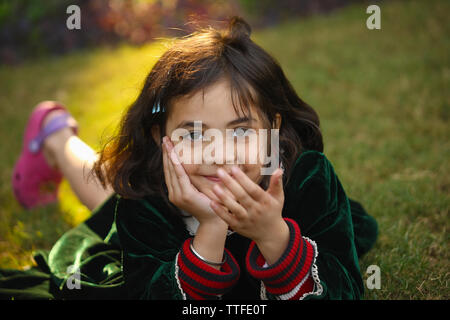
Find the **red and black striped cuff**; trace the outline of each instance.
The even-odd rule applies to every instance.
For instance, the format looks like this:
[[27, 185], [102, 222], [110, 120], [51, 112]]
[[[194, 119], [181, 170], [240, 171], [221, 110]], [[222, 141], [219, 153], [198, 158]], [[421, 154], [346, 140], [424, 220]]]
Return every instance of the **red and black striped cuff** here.
[[224, 251], [225, 257], [225, 261], [220, 270], [215, 269], [195, 256], [190, 247], [192, 238], [188, 238], [184, 243], [179, 253], [177, 262], [179, 269], [178, 275], [182, 289], [185, 293], [188, 299], [202, 300], [205, 299], [215, 299], [230, 290], [239, 278], [240, 270], [239, 266], [232, 254], [226, 249]]
[[[284, 218], [289, 227], [290, 235], [288, 246], [278, 261], [268, 267], [264, 267], [265, 260], [254, 241], [252, 241], [246, 256], [246, 266], [249, 273], [255, 278], [263, 281], [267, 292], [274, 295], [281, 295], [292, 292], [294, 288], [296, 292], [295, 297], [306, 289], [310, 289], [313, 282], [310, 275], [310, 271], [315, 255], [315, 248], [311, 243], [302, 237], [298, 224], [293, 219]], [[296, 287], [303, 281], [300, 290]]]

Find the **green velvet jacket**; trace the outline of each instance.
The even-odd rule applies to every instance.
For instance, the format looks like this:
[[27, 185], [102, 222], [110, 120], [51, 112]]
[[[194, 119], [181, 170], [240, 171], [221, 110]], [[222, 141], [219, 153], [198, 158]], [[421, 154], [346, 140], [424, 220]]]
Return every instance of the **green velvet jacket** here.
[[[138, 200], [128, 200], [114, 194], [94, 211], [88, 220], [65, 233], [50, 250], [37, 252], [35, 256], [36, 266], [26, 271], [0, 269], [0, 299], [181, 299], [182, 295], [177, 282], [175, 258], [182, 244], [190, 236], [181, 217], [165, 214], [168, 210], [167, 204], [160, 198], [148, 197]], [[306, 299], [359, 299], [363, 297], [364, 289], [358, 259], [374, 245], [378, 232], [377, 223], [363, 208], [359, 203], [348, 198], [330, 163], [323, 154], [315, 151], [305, 151], [297, 159], [285, 187], [285, 203], [282, 216], [296, 220], [303, 234], [317, 243], [318, 254], [315, 262], [323, 290], [320, 295], [311, 295]], [[227, 237], [226, 245], [242, 268], [238, 283], [221, 299], [260, 299], [260, 284], [245, 271], [245, 256], [251, 240], [234, 233]]]

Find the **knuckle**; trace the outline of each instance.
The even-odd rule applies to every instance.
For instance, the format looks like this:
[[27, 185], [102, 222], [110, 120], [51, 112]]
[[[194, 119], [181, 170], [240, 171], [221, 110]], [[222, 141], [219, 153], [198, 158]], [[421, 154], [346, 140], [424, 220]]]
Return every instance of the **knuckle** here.
[[247, 197], [246, 193], [244, 192], [240, 192], [236, 195], [236, 199], [240, 201], [244, 201]]
[[254, 197], [258, 197], [259, 195], [259, 189], [255, 186], [251, 186], [253, 187], [250, 187], [249, 193]]

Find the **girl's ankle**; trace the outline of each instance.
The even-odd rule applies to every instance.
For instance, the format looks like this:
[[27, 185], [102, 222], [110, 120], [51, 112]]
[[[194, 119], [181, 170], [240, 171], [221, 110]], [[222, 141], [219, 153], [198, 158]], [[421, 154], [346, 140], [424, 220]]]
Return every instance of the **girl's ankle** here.
[[[74, 134], [72, 128], [66, 127], [53, 133], [46, 138], [45, 139], [42, 144], [42, 152], [49, 166], [55, 169], [59, 168], [58, 167], [56, 154], [64, 149], [64, 146], [67, 140]], [[46, 126], [52, 119], [67, 112], [60, 110], [56, 110], [49, 113], [44, 119], [42, 123], [42, 127]]]

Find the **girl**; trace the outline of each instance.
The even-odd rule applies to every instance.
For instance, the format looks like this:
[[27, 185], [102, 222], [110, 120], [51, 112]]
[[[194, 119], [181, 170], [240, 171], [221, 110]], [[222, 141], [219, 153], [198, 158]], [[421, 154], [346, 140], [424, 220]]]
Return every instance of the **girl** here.
[[[56, 189], [63, 174], [67, 178], [83, 203], [94, 210], [91, 219], [63, 235], [50, 252], [40, 252], [36, 256], [37, 267], [25, 272], [0, 270], [0, 293], [3, 297], [62, 298], [179, 299], [358, 299], [363, 296], [363, 283], [357, 259], [372, 247], [377, 235], [377, 224], [358, 203], [348, 199], [330, 163], [324, 155], [318, 117], [314, 110], [299, 98], [276, 61], [250, 39], [250, 27], [241, 18], [231, 18], [227, 30], [204, 29], [179, 40], [159, 60], [151, 70], [140, 94], [122, 119], [119, 134], [106, 144], [99, 157], [76, 136], [76, 124], [63, 107], [50, 103], [39, 105], [33, 113], [26, 131], [24, 150], [15, 169], [13, 181], [16, 196], [21, 203], [29, 207], [55, 201], [55, 191], [46, 194], [39, 191], [43, 184], [53, 183]], [[252, 135], [261, 140], [260, 129], [279, 129], [279, 168], [270, 175], [262, 175], [263, 161], [250, 162]], [[213, 161], [181, 161], [180, 146], [188, 149], [195, 145], [208, 148], [206, 129], [232, 133], [225, 143], [216, 145]], [[234, 152], [223, 152], [227, 144], [237, 140], [246, 151], [243, 157], [234, 146]], [[92, 169], [95, 178], [85, 181], [82, 173]], [[175, 142], [174, 132], [181, 129], [186, 134]], [[278, 151], [271, 144], [255, 152]], [[201, 130], [194, 124], [201, 120]]]

